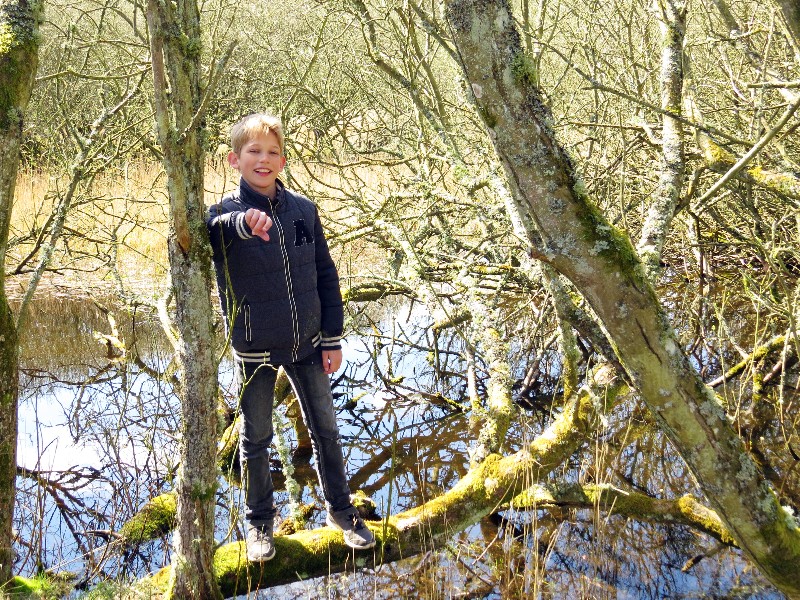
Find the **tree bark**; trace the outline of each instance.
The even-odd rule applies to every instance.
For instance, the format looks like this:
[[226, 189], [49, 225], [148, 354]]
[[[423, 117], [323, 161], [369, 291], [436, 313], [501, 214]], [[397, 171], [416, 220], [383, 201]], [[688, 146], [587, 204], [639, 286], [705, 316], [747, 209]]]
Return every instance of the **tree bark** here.
[[796, 52], [800, 52], [800, 4], [795, 0], [775, 0], [776, 4], [780, 7], [788, 30], [793, 40]]
[[506, 0], [450, 0], [447, 4], [447, 18], [465, 75], [513, 191], [509, 207], [531, 240], [542, 239], [544, 260], [572, 281], [594, 309], [614, 343], [619, 359], [658, 423], [679, 450], [707, 498], [741, 548], [773, 584], [790, 597], [800, 597], [800, 532], [794, 519], [779, 504], [778, 499], [728, 421], [723, 408], [687, 360], [628, 237], [611, 225], [589, 198], [564, 149], [557, 143], [551, 127], [552, 118], [536, 86], [530, 59], [525, 55], [511, 10]]
[[5, 262], [22, 135], [23, 118], [30, 96], [38, 63], [39, 29], [43, 14], [43, 4], [38, 0], [1, 0], [0, 5], [0, 587], [11, 580], [13, 557], [13, 522], [17, 466], [16, 461], [18, 394], [18, 338], [14, 317], [9, 306], [5, 288]]
[[210, 292], [212, 288], [212, 269], [203, 198], [204, 155], [201, 143], [201, 112], [202, 108], [200, 15], [195, 0], [149, 0], [147, 14], [150, 33], [155, 99], [157, 133], [163, 153], [168, 185], [171, 223], [168, 246], [172, 290], [176, 305], [175, 323], [179, 336], [178, 350], [181, 367], [180, 397], [182, 409], [180, 464], [177, 486], [177, 526], [175, 531], [173, 566], [168, 596], [177, 598], [212, 599], [222, 598], [212, 568], [214, 549], [214, 511], [218, 477], [216, 465], [217, 421], [216, 407], [218, 391], [213, 314]]
[[[655, 199], [649, 208], [637, 248], [652, 281], [656, 281], [663, 249], [682, 190], [685, 170], [683, 130], [682, 122], [679, 118], [682, 105], [683, 71], [686, 6], [679, 0], [662, 0], [657, 3], [662, 34], [662, 48], [660, 81], [661, 87], [661, 108], [665, 111], [662, 120], [662, 149], [659, 181]], [[669, 113], [676, 113], [675, 118]]]

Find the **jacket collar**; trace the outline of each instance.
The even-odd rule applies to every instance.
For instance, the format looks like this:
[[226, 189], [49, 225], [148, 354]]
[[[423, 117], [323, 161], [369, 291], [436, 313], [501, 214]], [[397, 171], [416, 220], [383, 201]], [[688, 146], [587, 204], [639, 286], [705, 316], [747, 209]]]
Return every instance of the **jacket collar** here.
[[281, 180], [276, 179], [276, 195], [274, 199], [270, 199], [269, 196], [260, 193], [253, 188], [241, 177], [239, 186], [241, 199], [247, 204], [260, 209], [276, 209], [282, 205], [285, 197], [285, 186]]

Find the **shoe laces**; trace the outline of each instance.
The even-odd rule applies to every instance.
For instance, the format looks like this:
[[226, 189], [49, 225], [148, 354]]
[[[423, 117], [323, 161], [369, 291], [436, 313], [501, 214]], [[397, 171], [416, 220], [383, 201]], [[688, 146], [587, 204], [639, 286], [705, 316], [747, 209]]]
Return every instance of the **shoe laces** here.
[[364, 526], [358, 513], [355, 512], [348, 515], [352, 523], [354, 530], [362, 528]]

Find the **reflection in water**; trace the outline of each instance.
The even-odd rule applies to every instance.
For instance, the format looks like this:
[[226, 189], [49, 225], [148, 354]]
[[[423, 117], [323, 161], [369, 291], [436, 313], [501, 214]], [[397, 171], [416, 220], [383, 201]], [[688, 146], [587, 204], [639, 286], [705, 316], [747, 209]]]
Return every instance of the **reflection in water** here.
[[[19, 490], [16, 519], [19, 532], [17, 572], [30, 575], [41, 566], [58, 571], [75, 571], [78, 585], [91, 585], [106, 579], [133, 579], [169, 563], [169, 538], [122, 550], [116, 546], [114, 532], [149, 499], [171, 488], [176, 466], [179, 410], [170, 369], [172, 353], [153, 315], [141, 309], [132, 315], [79, 299], [37, 302], [30, 322], [35, 325], [23, 343]], [[448, 546], [367, 572], [349, 570], [342, 575], [285, 586], [282, 597], [345, 596], [368, 588], [375, 597], [621, 597], [626, 598], [699, 597], [711, 591], [721, 596], [768, 597], [760, 578], [734, 553], [686, 529], [633, 521], [588, 509], [506, 510], [453, 537]], [[369, 317], [369, 327], [383, 332], [378, 336], [352, 336], [345, 351], [350, 363], [334, 389], [352, 487], [372, 496], [382, 517], [418, 506], [452, 487], [468, 471], [468, 452], [475, 426], [468, 414], [428, 402], [441, 396], [465, 403], [459, 340], [442, 338], [435, 360], [426, 351], [425, 314], [390, 309]], [[639, 404], [631, 398], [552, 481], [603, 481], [605, 468], [663, 498], [696, 491], [682, 462], [668, 458], [675, 456], [664, 437], [646, 426]], [[223, 484], [218, 495], [218, 540], [242, 539], [240, 488]], [[323, 501], [303, 448], [295, 452], [295, 476], [303, 487], [301, 503], [313, 506], [310, 527], [324, 523]], [[508, 436], [506, 451], [514, 452], [535, 437], [549, 418], [546, 411], [522, 412]], [[220, 376], [225, 399], [233, 406], [231, 364], [223, 362]], [[689, 558], [706, 554], [687, 574], [680, 569]], [[277, 501], [285, 518], [289, 498], [279, 491]], [[284, 433], [297, 450], [296, 434], [290, 427]], [[398, 326], [393, 314], [409, 319]], [[275, 589], [255, 596], [273, 597]]]
[[[110, 313], [104, 306], [82, 299], [61, 298], [54, 300], [40, 300], [32, 306], [31, 328], [21, 346], [21, 379], [19, 465], [25, 469], [18, 482], [18, 529], [26, 551], [19, 552], [19, 572], [34, 572], [40, 562], [52, 570], [76, 571], [90, 581], [146, 571], [167, 559], [161, 547], [154, 546], [125, 557], [111, 544], [113, 533], [143, 502], [167, 487], [175, 469], [176, 441], [172, 433], [178, 430], [178, 407], [169, 379], [154, 379], [150, 370], [169, 363], [169, 353], [151, 316], [135, 313], [132, 318]], [[127, 351], [109, 342], [101, 336], [118, 337], [127, 344]], [[114, 331], [116, 317], [121, 323], [118, 331]]]

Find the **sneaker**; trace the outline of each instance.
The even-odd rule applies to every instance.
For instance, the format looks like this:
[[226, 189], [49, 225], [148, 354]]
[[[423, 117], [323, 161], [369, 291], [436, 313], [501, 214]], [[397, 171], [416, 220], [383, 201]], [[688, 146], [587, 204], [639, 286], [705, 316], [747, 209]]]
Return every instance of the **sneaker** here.
[[328, 525], [343, 532], [344, 540], [345, 544], [351, 548], [356, 549], [368, 549], [375, 546], [375, 538], [373, 534], [364, 523], [356, 509], [352, 507], [341, 511], [333, 512], [329, 512], [326, 519]]
[[273, 539], [272, 527], [265, 525], [260, 526], [248, 525], [248, 529], [246, 543], [248, 561], [256, 563], [268, 561], [274, 557], [276, 552]]

